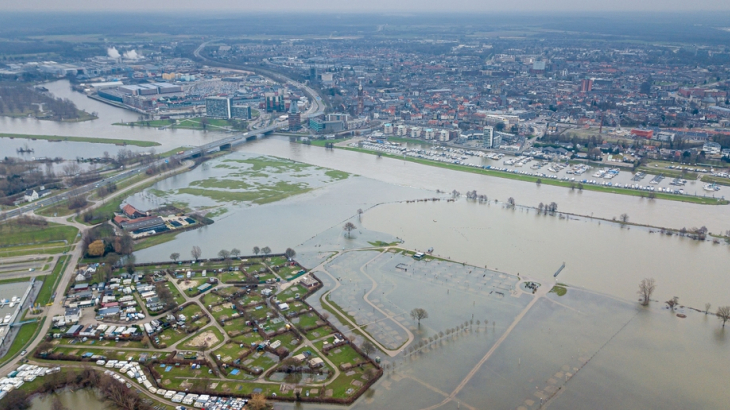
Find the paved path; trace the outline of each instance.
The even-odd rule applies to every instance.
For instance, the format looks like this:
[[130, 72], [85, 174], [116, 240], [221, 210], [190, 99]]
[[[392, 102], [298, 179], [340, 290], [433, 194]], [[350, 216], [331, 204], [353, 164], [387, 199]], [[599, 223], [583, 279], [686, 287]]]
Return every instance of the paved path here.
[[369, 340], [383, 352], [391, 357], [397, 356], [410, 342], [414, 340], [414, 336], [412, 332], [402, 324], [393, 318], [397, 315], [387, 313], [368, 300], [367, 298], [378, 286], [377, 282], [364, 271], [365, 266], [379, 257], [383, 254], [389, 251], [390, 247], [386, 249], [360, 267], [360, 271], [373, 282], [373, 287], [364, 297], [364, 301], [400, 327], [404, 329], [408, 335], [408, 339], [403, 345], [396, 349], [392, 350], [385, 347], [377, 340], [366, 331], [362, 329], [366, 324], [359, 325], [347, 317], [344, 312], [334, 306], [327, 300], [327, 296], [341, 286], [339, 281], [330, 273], [325, 269], [324, 265], [330, 260], [337, 256], [341, 255], [342, 252], [337, 252], [337, 254], [327, 260], [311, 271], [323, 272], [334, 280], [335, 286], [323, 294], [321, 299], [322, 303], [327, 305], [331, 309], [337, 312], [340, 312], [342, 317], [352, 326], [349, 330], [359, 330], [362, 335]]
[[539, 300], [547, 294], [552, 287], [551, 285], [543, 284], [534, 295], [535, 296], [525, 308], [518, 314], [510, 325], [492, 347], [472, 369], [455, 389], [441, 402], [432, 406], [425, 408], [421, 410], [434, 410], [452, 401], [477, 373], [483, 365], [501, 345], [511, 332], [519, 323], [529, 311], [537, 302]]

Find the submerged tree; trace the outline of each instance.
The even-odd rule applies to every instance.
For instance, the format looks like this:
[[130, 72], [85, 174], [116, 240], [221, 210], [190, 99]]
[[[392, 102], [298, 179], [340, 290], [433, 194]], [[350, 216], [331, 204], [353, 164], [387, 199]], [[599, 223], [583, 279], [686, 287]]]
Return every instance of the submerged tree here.
[[655, 281], [653, 278], [645, 278], [640, 282], [639, 289], [637, 293], [642, 297], [642, 305], [646, 306], [649, 304], [651, 296], [656, 288]]
[[180, 254], [176, 252], [170, 255], [170, 259], [174, 261], [175, 263], [180, 258]]
[[363, 352], [368, 356], [375, 352], [376, 348], [375, 347], [369, 340], [365, 340], [361, 345], [360, 347]]
[[202, 251], [200, 247], [196, 245], [197, 246], [193, 246], [191, 250], [191, 255], [196, 262], [201, 257], [202, 253]]
[[347, 232], [347, 237], [350, 238], [351, 236], [351, 231], [357, 228], [356, 227], [356, 226], [350, 222], [348, 222], [343, 226], [343, 230]]
[[722, 325], [724, 329], [725, 324], [729, 319], [730, 321], [730, 306], [723, 306], [718, 308], [716, 315], [722, 322]]
[[256, 256], [257, 255], [260, 253], [260, 248], [258, 246], [254, 246], [253, 248], [253, 252]]
[[428, 314], [426, 310], [422, 308], [415, 308], [410, 312], [410, 317], [411, 315], [412, 319], [417, 320], [419, 326], [420, 328], [420, 320], [428, 318]]
[[673, 297], [665, 302], [672, 311], [674, 311], [675, 307], [679, 304], [677, 295]]

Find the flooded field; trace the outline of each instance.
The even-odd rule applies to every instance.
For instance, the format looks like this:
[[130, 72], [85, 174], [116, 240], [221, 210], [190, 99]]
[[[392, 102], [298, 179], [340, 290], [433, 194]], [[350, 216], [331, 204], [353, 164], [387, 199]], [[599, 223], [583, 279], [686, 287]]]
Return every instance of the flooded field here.
[[[127, 201], [146, 210], [147, 206], [159, 206], [166, 202], [184, 201], [189, 206], [217, 206], [225, 209], [225, 213], [214, 217], [215, 223], [197, 230], [181, 233], [172, 241], [150, 248], [135, 252], [138, 261], [155, 261], [166, 258], [171, 252], [178, 252], [184, 255], [195, 245], [201, 246], [203, 257], [215, 257], [220, 249], [239, 248], [246, 254], [255, 246], [268, 246], [275, 252], [282, 252], [289, 247], [295, 248], [331, 228], [334, 235], [325, 235], [333, 248], [340, 249], [347, 245], [342, 228], [346, 220], [351, 219], [359, 209], [367, 210], [377, 204], [403, 200], [430, 197], [432, 193], [421, 190], [394, 186], [370, 179], [351, 175], [345, 179], [326, 176], [327, 171], [312, 169], [313, 175], [307, 176], [278, 175], [274, 178], [289, 184], [306, 182], [310, 189], [287, 196], [277, 201], [260, 204], [245, 201], [228, 203], [218, 202], [209, 197], [174, 194], [167, 198], [151, 199], [158, 190], [163, 192], [185, 186], [196, 180], [206, 180], [208, 172], [228, 172], [232, 170], [211, 167], [206, 171], [201, 168], [190, 181], [187, 173], [176, 176], [161, 182], [144, 193], [132, 197]], [[392, 240], [391, 236], [384, 234], [365, 236], [371, 240]], [[353, 231], [351, 236], [360, 238], [360, 232]]]
[[675, 236], [670, 237], [642, 228], [622, 228], [619, 224], [582, 218], [562, 219], [556, 216], [537, 215], [536, 210], [510, 209], [501, 204], [480, 204], [470, 201], [460, 200], [455, 202], [388, 204], [374, 208], [363, 217], [364, 227], [377, 231], [384, 231], [404, 239], [406, 248], [425, 250], [433, 246], [435, 254], [476, 265], [524, 275], [541, 280], [549, 280], [565, 261], [566, 266], [557, 277], [558, 281], [607, 293], [625, 300], [635, 300], [638, 283], [645, 277], [654, 277], [657, 281], [656, 297], [662, 301], [678, 295], [681, 302], [699, 308], [708, 302], [716, 306], [730, 302], [726, 290], [730, 285], [730, 280], [724, 267], [730, 254], [730, 246], [724, 243], [716, 245]]
[[[94, 391], [87, 389], [84, 389], [75, 391], [65, 390], [57, 394], [61, 402], [66, 408], [76, 410], [111, 410], [115, 407], [108, 405], [102, 401]], [[32, 400], [30, 410], [53, 410], [53, 395], [44, 395], [46, 396], [37, 397]]]
[[126, 200], [139, 209], [149, 209], [158, 207], [163, 203], [172, 203], [185, 204], [194, 209], [207, 207], [228, 206], [245, 206], [266, 204], [311, 191], [327, 184], [348, 178], [349, 174], [310, 165], [277, 158], [238, 153], [233, 154], [207, 162], [191, 171], [157, 183], [153, 187]]
[[[386, 374], [372, 390], [351, 407], [357, 409], [524, 409], [555, 408], [564, 409], [589, 408], [722, 408], [730, 396], [719, 384], [730, 375], [730, 358], [725, 354], [730, 340], [715, 317], [683, 307], [671, 312], [656, 302], [646, 309], [635, 303], [573, 286], [564, 287], [562, 292], [547, 292], [553, 285], [544, 281], [534, 294], [522, 291], [516, 277], [445, 261], [415, 261], [408, 255], [370, 251], [352, 251], [340, 255], [323, 266], [317, 274], [325, 283], [325, 289], [308, 300], [317, 308], [335, 301], [349, 317], [330, 318], [341, 328], [356, 335], [357, 344], [364, 340], [363, 331], [386, 346], [375, 354], [382, 356]], [[420, 326], [407, 314], [414, 306], [425, 308], [430, 313]], [[412, 341], [392, 351], [388, 344], [413, 332]], [[505, 290], [505, 297], [493, 296], [496, 289]], [[294, 408], [285, 404], [276, 404], [276, 408]], [[332, 408], [306, 405], [309, 409]], [[436, 278], [447, 275], [448, 281]]]
[[730, 205], [717, 206], [692, 204], [675, 201], [653, 200], [638, 197], [588, 191], [572, 191], [567, 188], [524, 182], [457, 171], [388, 158], [379, 158], [371, 154], [341, 150], [327, 150], [320, 147], [291, 143], [285, 138], [270, 138], [242, 145], [239, 149], [243, 151], [280, 157], [357, 174], [391, 184], [424, 189], [434, 192], [438, 189], [447, 193], [455, 189], [463, 193], [473, 190], [504, 202], [510, 197], [514, 198], [517, 204], [536, 207], [540, 203], [557, 202], [560, 211], [610, 219], [626, 213], [632, 222], [679, 229], [705, 226], [712, 232], [723, 232], [730, 229], [727, 216], [730, 211]]
[[[662, 301], [677, 295], [686, 306], [727, 305], [730, 280], [725, 273], [730, 246], [714, 245], [583, 218], [563, 219], [524, 209], [506, 209], [500, 204], [511, 196], [521, 205], [556, 202], [560, 211], [611, 219], [627, 212], [630, 221], [674, 228], [704, 226], [716, 232], [728, 229], [727, 206], [707, 206], [565, 189], [459, 172], [365, 154], [289, 143], [285, 137], [275, 137], [241, 145], [239, 151], [207, 163], [190, 172], [171, 177], [127, 201], [145, 210], [169, 203], [210, 211], [215, 224], [180, 234], [172, 241], [134, 253], [138, 262], [165, 260], [174, 251], [186, 256], [193, 245], [201, 246], [204, 257], [214, 257], [220, 249], [240, 248], [245, 255], [254, 246], [270, 246], [275, 253], [295, 247], [300, 263], [314, 271], [326, 286], [307, 300], [318, 310], [341, 309], [344, 315], [329, 318], [361, 344], [369, 335], [379, 346], [386, 375], [350, 409], [479, 409], [670, 408], [724, 408], [730, 397], [723, 384], [730, 376], [729, 339], [716, 317], [684, 308], [677, 310], [688, 317], [680, 318], [657, 302], [644, 309], [635, 302], [638, 282], [645, 277], [656, 277], [658, 288], [653, 298]], [[101, 119], [83, 123], [61, 123], [0, 117], [4, 132], [154, 140], [162, 143], [157, 152], [220, 138], [223, 134], [184, 130], [160, 130], [111, 126], [111, 122], [136, 120], [138, 115], [71, 93], [64, 81], [47, 85], [56, 95], [74, 100], [80, 108], [99, 112]], [[445, 260], [416, 261], [408, 254], [354, 249], [400, 242], [405, 249], [433, 249]], [[105, 408], [92, 391], [62, 392], [62, 401], [67, 407], [80, 410]], [[447, 202], [443, 192], [475, 190], [500, 203]], [[113, 146], [85, 144], [61, 149], [70, 151], [108, 150]], [[50, 410], [51, 400], [47, 397], [34, 399], [32, 410]], [[429, 313], [419, 326], [409, 313], [418, 306]], [[36, 155], [64, 144], [37, 141]], [[526, 277], [540, 284], [534, 294], [524, 286]], [[548, 293], [557, 281], [566, 284], [565, 293]], [[349, 238], [341, 228], [348, 220], [356, 225]], [[411, 200], [435, 197], [442, 201], [405, 203]], [[331, 409], [337, 406], [302, 405], [306, 409]], [[0, 138], [0, 148], [15, 150], [14, 146]], [[274, 408], [292, 409], [299, 406], [277, 403]], [[552, 276], [565, 261], [566, 265], [557, 278]]]

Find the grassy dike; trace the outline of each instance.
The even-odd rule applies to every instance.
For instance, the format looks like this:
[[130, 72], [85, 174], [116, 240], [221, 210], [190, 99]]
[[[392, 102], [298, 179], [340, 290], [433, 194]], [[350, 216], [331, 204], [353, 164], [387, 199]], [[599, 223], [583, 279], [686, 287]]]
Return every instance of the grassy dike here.
[[152, 147], [161, 145], [160, 143], [152, 141], [129, 140], [123, 139], [111, 139], [87, 137], [61, 136], [39, 135], [20, 134], [0, 133], [0, 138], [15, 138], [37, 140], [42, 140], [64, 142], [77, 142], [94, 143], [120, 145], [126, 145], [144, 147]]
[[[499, 171], [447, 163], [424, 159], [409, 157], [405, 157], [384, 153], [379, 153], [384, 157], [408, 161], [425, 165], [434, 166], [453, 170], [509, 179], [535, 183], [540, 178], [542, 184], [571, 188], [571, 184], [577, 184], [577, 182], [564, 181], [545, 178], [541, 178], [528, 175]], [[709, 205], [725, 205], [729, 203], [727, 200], [716, 198], [654, 192], [656, 199], [670, 200], [691, 203]], [[629, 189], [587, 184], [583, 184], [584, 190], [633, 196], [647, 196], [649, 192]], [[335, 148], [374, 155], [378, 154], [377, 152], [360, 148], [346, 147], [337, 147]]]

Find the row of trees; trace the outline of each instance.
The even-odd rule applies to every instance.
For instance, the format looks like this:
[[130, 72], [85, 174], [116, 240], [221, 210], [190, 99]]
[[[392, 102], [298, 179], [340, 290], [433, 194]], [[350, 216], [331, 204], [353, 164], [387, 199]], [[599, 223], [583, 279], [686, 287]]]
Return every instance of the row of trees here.
[[549, 213], [553, 213], [557, 212], [558, 207], [557, 203], [553, 202], [550, 202], [552, 203], [546, 205], [541, 202], [538, 206], [538, 214], [543, 213], [546, 215]]
[[[652, 278], [645, 278], [640, 282], [638, 291], [637, 292], [640, 296], [641, 304], [644, 306], [648, 306], [651, 300], [652, 295], [656, 289], [656, 281]], [[722, 321], [722, 327], [724, 328], [727, 321], [730, 320], [730, 306], [720, 306], [715, 313], [716, 317]], [[675, 296], [664, 302], [673, 312], [679, 304], [679, 297]], [[711, 309], [711, 304], [707, 303], [705, 306], [705, 314], [709, 314], [709, 310]]]
[[[232, 248], [230, 251], [225, 249], [220, 250], [218, 253], [218, 257], [225, 260], [229, 260], [232, 258], [239, 258], [242, 252], [236, 248]], [[259, 254], [268, 255], [272, 253], [271, 247], [266, 246], [262, 248], [254, 246], [252, 250], [254, 254], [258, 256]], [[198, 245], [192, 247], [191, 252], [192, 259], [196, 261], [200, 259], [202, 255], [202, 250]], [[293, 258], [296, 254], [294, 250], [288, 247], [284, 254], [289, 258]], [[176, 262], [180, 259], [180, 254], [176, 252], [170, 255], [170, 259]]]

